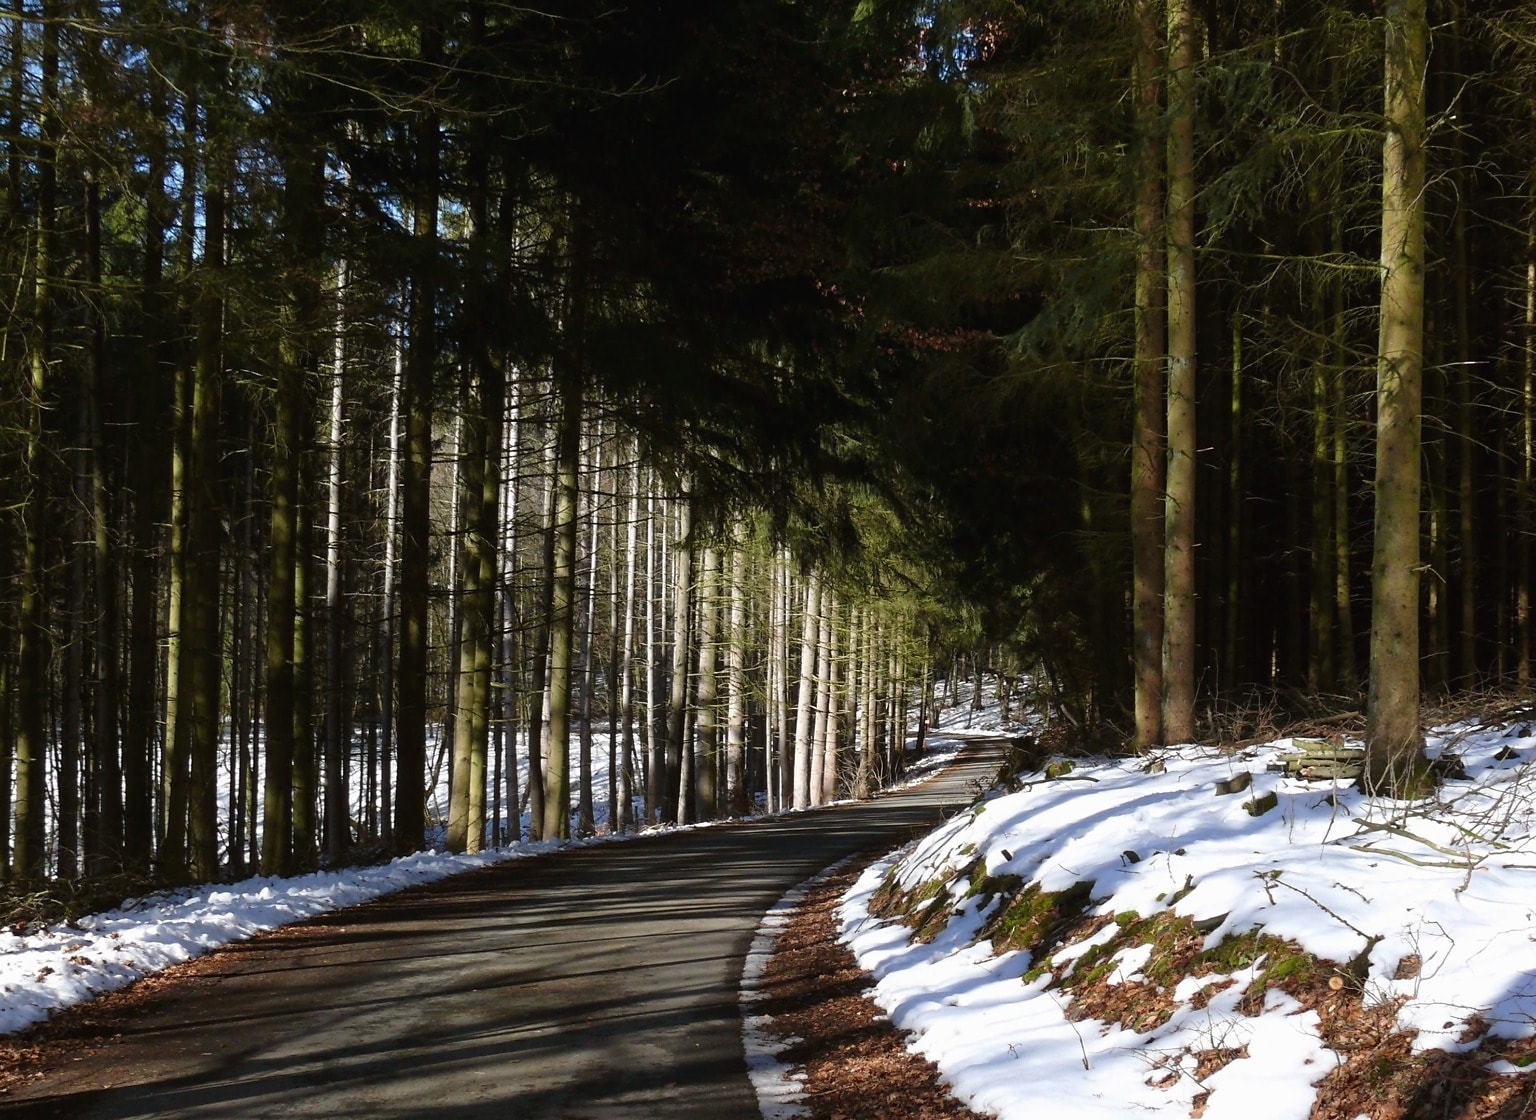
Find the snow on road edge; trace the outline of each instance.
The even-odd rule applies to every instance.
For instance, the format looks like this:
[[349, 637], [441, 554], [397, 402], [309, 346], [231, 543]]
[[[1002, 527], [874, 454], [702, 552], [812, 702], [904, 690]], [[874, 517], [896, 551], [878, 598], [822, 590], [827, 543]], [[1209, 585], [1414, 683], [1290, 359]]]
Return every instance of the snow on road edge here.
[[776, 1037], [770, 1033], [771, 1018], [753, 1009], [767, 997], [762, 988], [763, 977], [779, 937], [811, 890], [843, 869], [855, 858], [848, 855], [785, 893], [764, 915], [758, 926], [745, 961], [740, 986], [743, 1045], [749, 1074], [765, 1120], [791, 1120], [812, 1115], [800, 1102], [803, 1092], [804, 1075], [779, 1060], [779, 1055], [798, 1039]]

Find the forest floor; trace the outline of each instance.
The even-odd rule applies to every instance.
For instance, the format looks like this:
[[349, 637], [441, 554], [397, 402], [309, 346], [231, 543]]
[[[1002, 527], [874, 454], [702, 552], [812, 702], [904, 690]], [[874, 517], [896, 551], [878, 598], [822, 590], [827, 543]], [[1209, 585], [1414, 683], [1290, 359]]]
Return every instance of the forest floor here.
[[839, 938], [835, 917], [843, 895], [857, 880], [861, 868], [832, 875], [813, 886], [779, 935], [760, 984], [764, 999], [758, 1010], [770, 1018], [769, 1033], [788, 1042], [778, 1057], [802, 1074], [795, 1104], [812, 1120], [969, 1120], [981, 1117], [954, 1098], [933, 1063], [908, 1049], [904, 1032], [897, 1029], [868, 995], [873, 982]]

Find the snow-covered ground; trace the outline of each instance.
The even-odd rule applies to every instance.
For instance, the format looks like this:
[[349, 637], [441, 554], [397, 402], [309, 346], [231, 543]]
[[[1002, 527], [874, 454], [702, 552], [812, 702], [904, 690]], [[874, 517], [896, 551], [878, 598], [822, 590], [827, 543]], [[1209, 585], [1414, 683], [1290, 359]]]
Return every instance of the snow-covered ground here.
[[[127, 900], [117, 909], [50, 926], [31, 925], [21, 932], [0, 931], [0, 1035], [12, 1033], [40, 1021], [61, 1008], [125, 986], [151, 973], [255, 933], [370, 900], [388, 893], [494, 863], [552, 851], [563, 845], [553, 841], [524, 842], [473, 855], [421, 852], [378, 866], [324, 871], [290, 878], [252, 877], [232, 884], [204, 885]], [[605, 728], [595, 736], [592, 758], [595, 820], [600, 831], [607, 829], [607, 736]], [[441, 766], [429, 798], [432, 835], [440, 845], [448, 795], [446, 774]], [[519, 750], [520, 789], [527, 789], [527, 755]], [[578, 742], [573, 735], [570, 748], [571, 774], [576, 775]], [[567, 847], [621, 838], [606, 834], [593, 839], [568, 842]], [[530, 818], [525, 810], [521, 824], [526, 835]], [[221, 805], [220, 820], [227, 820], [227, 806]]]
[[[1293, 748], [1287, 739], [1231, 754], [1191, 746], [1163, 750], [1154, 759], [1081, 760], [1065, 779], [1033, 774], [1018, 793], [993, 795], [909, 848], [872, 866], [845, 898], [840, 914], [843, 936], [878, 982], [873, 996], [897, 1025], [914, 1033], [912, 1047], [935, 1061], [960, 1098], [1005, 1120], [1040, 1117], [1042, 1085], [1048, 1087], [1051, 1120], [1145, 1116], [1305, 1120], [1316, 1098], [1314, 1085], [1342, 1061], [1320, 1038], [1318, 1015], [1272, 987], [1258, 1009], [1238, 1005], [1266, 964], [1262, 957], [1229, 974], [1184, 981], [1171, 992], [1173, 1015], [1148, 1032], [1066, 1014], [1071, 998], [1037, 964], [1062, 965], [1110, 940], [1134, 918], [1169, 911], [1196, 920], [1210, 949], [1227, 936], [1258, 929], [1335, 962], [1359, 961], [1366, 1004], [1402, 999], [1396, 1025], [1416, 1033], [1414, 1047], [1470, 1051], [1480, 1037], [1529, 1038], [1536, 1032], [1536, 742], [1530, 722], [1501, 727], [1461, 726], [1440, 729], [1430, 738], [1431, 754], [1450, 749], [1464, 761], [1468, 779], [1448, 781], [1432, 801], [1410, 803], [1368, 799], [1350, 786], [1294, 779], [1267, 767]], [[997, 952], [978, 932], [1002, 899], [970, 888], [982, 874], [1015, 876], [1048, 892], [1092, 882], [1090, 914], [1120, 917], [1089, 938], [1057, 947], [1047, 962], [1032, 961], [1027, 950]], [[944, 881], [954, 915], [931, 942], [913, 943], [905, 926], [869, 916], [871, 897], [892, 869], [904, 887]], [[1111, 984], [1145, 981], [1154, 948], [1144, 945], [1120, 949], [1107, 978]], [[1197, 1076], [1197, 1054], [1221, 1050], [1241, 1055], [1214, 1074]], [[1252, 787], [1223, 796], [1216, 784], [1251, 773]], [[1247, 808], [1272, 792], [1277, 804], [1256, 817]], [[1494, 1073], [1518, 1072], [1495, 1062]]]

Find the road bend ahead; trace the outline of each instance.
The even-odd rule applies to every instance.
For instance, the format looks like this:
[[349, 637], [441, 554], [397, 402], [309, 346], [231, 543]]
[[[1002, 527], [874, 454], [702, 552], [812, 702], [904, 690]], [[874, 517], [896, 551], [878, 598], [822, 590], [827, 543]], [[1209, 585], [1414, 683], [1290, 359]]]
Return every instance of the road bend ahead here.
[[759, 1116], [741, 1048], [737, 989], [745, 955], [760, 917], [786, 890], [847, 854], [877, 846], [894, 847], [976, 796], [977, 783], [996, 773], [1002, 744], [988, 743], [926, 786], [869, 802], [747, 825], [703, 829], [508, 863], [354, 908], [231, 947], [213, 957], [194, 977], [167, 986], [118, 1015], [94, 1015], [67, 1051], [47, 1047], [46, 1075], [4, 1097], [0, 1117], [203, 1118], [303, 1117], [347, 1120], [580, 1118], [584, 1120], [729, 1120]]

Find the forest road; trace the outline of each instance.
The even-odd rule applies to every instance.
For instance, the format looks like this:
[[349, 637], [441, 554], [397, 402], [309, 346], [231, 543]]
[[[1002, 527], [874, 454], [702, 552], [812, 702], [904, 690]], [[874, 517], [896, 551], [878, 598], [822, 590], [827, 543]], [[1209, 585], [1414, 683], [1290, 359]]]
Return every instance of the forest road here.
[[501, 864], [263, 935], [205, 958], [188, 976], [82, 1015], [41, 1051], [42, 1076], [0, 1097], [0, 1117], [143, 1118], [147, 1117], [513, 1120], [731, 1120], [761, 1116], [742, 1055], [738, 986], [745, 957], [761, 916], [790, 888], [851, 852], [899, 845], [970, 801], [997, 772], [1004, 745], [980, 742], [935, 781], [874, 800], [758, 822], [682, 832]]

